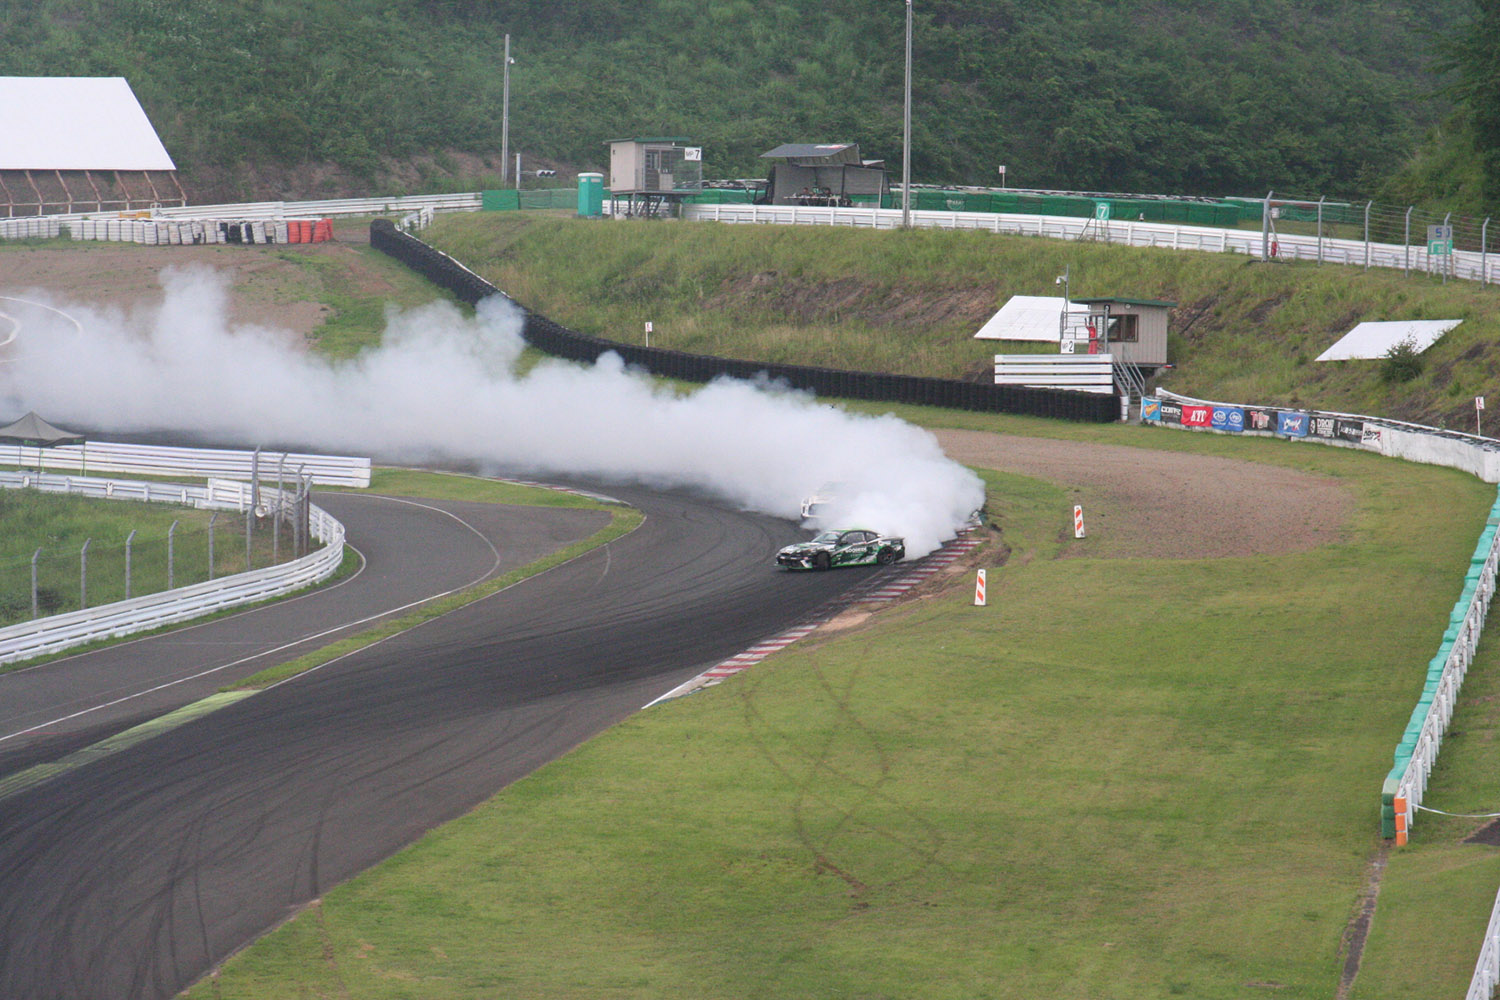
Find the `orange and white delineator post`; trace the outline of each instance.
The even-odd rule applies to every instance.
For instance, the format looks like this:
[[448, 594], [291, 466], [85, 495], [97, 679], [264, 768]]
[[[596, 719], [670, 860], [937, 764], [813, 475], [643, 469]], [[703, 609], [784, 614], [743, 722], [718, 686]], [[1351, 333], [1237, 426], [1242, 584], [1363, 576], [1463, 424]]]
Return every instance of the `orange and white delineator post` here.
[[986, 606], [986, 570], [982, 568], [977, 571], [974, 605], [981, 607]]
[[1073, 509], [1075, 539], [1080, 539], [1085, 537], [1085, 530], [1083, 513], [1083, 509], [1081, 505], [1075, 505]]

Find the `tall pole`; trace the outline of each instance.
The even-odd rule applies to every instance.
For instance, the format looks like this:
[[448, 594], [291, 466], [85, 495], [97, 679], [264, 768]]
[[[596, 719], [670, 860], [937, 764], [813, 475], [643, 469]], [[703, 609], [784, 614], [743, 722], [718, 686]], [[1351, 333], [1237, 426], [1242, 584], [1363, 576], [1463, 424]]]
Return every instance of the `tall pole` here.
[[[502, 151], [501, 155], [502, 169], [501, 183], [503, 187], [506, 179], [505, 175], [509, 168], [508, 131], [509, 101], [510, 88], [509, 83], [509, 77], [510, 67], [513, 61], [510, 55], [510, 36], [507, 32], [504, 38], [502, 117]], [[517, 177], [517, 186], [519, 186], [519, 177]]]
[[905, 71], [902, 186], [903, 194], [902, 229], [910, 228], [910, 159], [911, 125], [912, 61], [912, 40], [913, 6], [912, 0], [906, 0]]

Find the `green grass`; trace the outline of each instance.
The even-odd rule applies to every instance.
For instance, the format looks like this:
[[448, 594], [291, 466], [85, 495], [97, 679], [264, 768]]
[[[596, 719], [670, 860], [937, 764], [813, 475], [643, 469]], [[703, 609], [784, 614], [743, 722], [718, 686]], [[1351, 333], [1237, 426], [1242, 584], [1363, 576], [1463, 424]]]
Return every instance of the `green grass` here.
[[[1176, 367], [1161, 383], [1174, 391], [1234, 401], [1313, 406], [1472, 429], [1472, 396], [1500, 393], [1500, 292], [1480, 285], [1388, 270], [1305, 263], [1261, 264], [1239, 255], [1111, 246], [969, 232], [879, 232], [837, 228], [579, 220], [518, 212], [446, 216], [423, 235], [529, 307], [582, 332], [639, 343], [645, 320], [654, 324], [654, 346], [751, 359], [947, 377], [983, 374], [995, 353], [1033, 351], [1034, 345], [974, 341], [973, 332], [1013, 294], [1054, 295], [1054, 278], [1069, 266], [1074, 296], [1148, 297], [1175, 301], [1169, 359]], [[1412, 383], [1390, 386], [1379, 379], [1379, 361], [1319, 363], [1312, 360], [1361, 320], [1462, 319], [1464, 323], [1426, 353], [1426, 371]]]
[[[882, 612], [872, 625], [802, 643], [716, 688], [635, 716], [343, 887], [233, 960], [190, 996], [545, 997], [1164, 997], [1332, 997], [1341, 965], [1340, 942], [1377, 843], [1379, 785], [1438, 638], [1493, 491], [1466, 475], [1346, 451], [1119, 428], [1065, 429], [1116, 444], [1222, 450], [1338, 476], [1357, 500], [1346, 540], [1311, 553], [1222, 560], [1111, 559], [1063, 551], [1056, 520], [1071, 494], [1049, 483], [985, 474], [1012, 553], [990, 576], [990, 607], [972, 608], [966, 579], [941, 598]], [[1433, 996], [1462, 993], [1493, 894], [1494, 865], [1464, 875], [1451, 857], [1401, 854], [1387, 879], [1394, 905], [1418, 907], [1424, 940], [1458, 942], [1428, 953], [1375, 934], [1366, 961]], [[1411, 995], [1372, 975], [1361, 977], [1361, 996]], [[1450, 897], [1444, 891], [1473, 875], [1482, 884]]]

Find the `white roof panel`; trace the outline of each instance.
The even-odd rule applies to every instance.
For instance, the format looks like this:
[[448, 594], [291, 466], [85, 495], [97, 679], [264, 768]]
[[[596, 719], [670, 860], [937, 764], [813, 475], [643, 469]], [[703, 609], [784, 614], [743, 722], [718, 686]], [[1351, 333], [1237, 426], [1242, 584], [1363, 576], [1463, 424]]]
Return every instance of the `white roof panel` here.
[[1461, 320], [1411, 321], [1362, 322], [1315, 359], [1322, 361], [1370, 359], [1383, 358], [1391, 348], [1410, 338], [1419, 353], [1424, 351], [1449, 331], [1460, 324]]
[[1065, 304], [1064, 297], [1028, 296], [1013, 296], [975, 335], [975, 339], [986, 339], [1058, 343], [1061, 337], [1060, 320]]
[[171, 171], [177, 169], [124, 78], [30, 77], [0, 77], [0, 170], [76, 170]]

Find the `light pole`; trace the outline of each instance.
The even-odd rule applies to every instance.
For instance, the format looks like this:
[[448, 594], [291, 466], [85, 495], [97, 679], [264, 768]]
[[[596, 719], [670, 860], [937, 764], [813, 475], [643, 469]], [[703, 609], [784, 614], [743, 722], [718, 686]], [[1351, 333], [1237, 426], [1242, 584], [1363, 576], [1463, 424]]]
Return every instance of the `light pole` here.
[[910, 154], [911, 130], [912, 53], [913, 0], [906, 0], [905, 69], [903, 149], [902, 184], [903, 196], [902, 229], [910, 228]]
[[[509, 99], [510, 89], [509, 81], [510, 67], [515, 62], [510, 53], [510, 36], [508, 32], [504, 37], [503, 83], [502, 106], [502, 187], [509, 167], [508, 132]], [[520, 179], [518, 174], [516, 180], [518, 189]]]
[[1055, 283], [1064, 286], [1064, 303], [1060, 317], [1060, 342], [1066, 334], [1068, 313], [1070, 306], [1070, 264], [1065, 264], [1064, 273], [1055, 279]]

